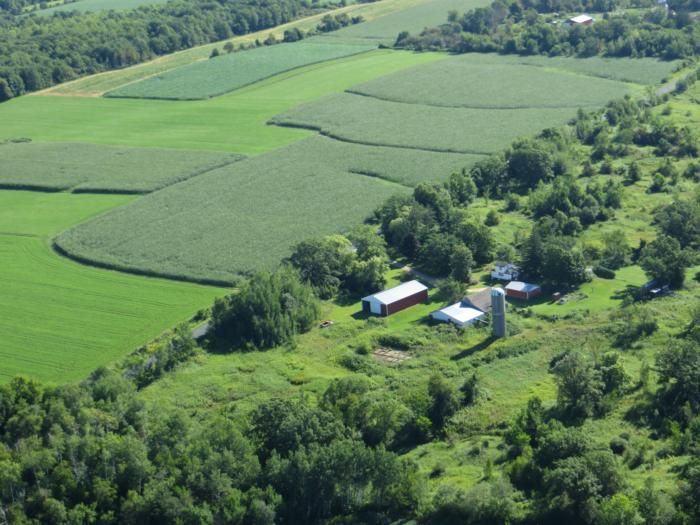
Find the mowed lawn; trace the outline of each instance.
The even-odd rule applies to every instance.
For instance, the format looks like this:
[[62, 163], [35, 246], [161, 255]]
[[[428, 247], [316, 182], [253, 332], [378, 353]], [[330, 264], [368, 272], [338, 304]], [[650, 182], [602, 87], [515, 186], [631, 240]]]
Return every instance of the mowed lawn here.
[[97, 366], [111, 362], [153, 338], [163, 331], [188, 318], [199, 309], [209, 306], [215, 297], [226, 293], [223, 289], [127, 275], [80, 265], [58, 256], [51, 249], [47, 238], [60, 230], [133, 199], [127, 196], [56, 194], [0, 190], [0, 332], [0, 382], [5, 382], [19, 373], [54, 383], [79, 381]]
[[276, 127], [265, 124], [274, 116], [297, 105], [327, 95], [339, 93], [355, 84], [411, 66], [446, 58], [445, 54], [429, 53], [423, 54], [379, 50], [347, 58], [310, 66], [279, 75], [229, 94], [205, 101], [172, 102], [168, 101], [52, 96], [20, 97], [0, 105], [0, 139], [28, 137], [35, 141], [81, 142], [131, 146], [218, 150], [253, 155], [283, 146], [315, 133], [311, 131]]

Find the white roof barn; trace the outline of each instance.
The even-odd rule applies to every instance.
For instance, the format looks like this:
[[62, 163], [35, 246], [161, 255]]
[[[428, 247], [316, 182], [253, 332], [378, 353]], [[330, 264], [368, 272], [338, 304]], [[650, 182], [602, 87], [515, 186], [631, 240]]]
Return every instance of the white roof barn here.
[[436, 320], [446, 322], [450, 322], [461, 327], [470, 325], [480, 320], [484, 320], [486, 314], [484, 312], [472, 307], [466, 306], [463, 302], [459, 302], [432, 313], [431, 317]]
[[428, 298], [427, 287], [417, 280], [413, 280], [394, 287], [363, 298], [362, 300], [363, 312], [386, 316], [419, 303], [426, 302]]
[[566, 22], [571, 25], [577, 25], [581, 24], [585, 25], [590, 24], [594, 21], [593, 17], [585, 14], [582, 14], [571, 18]]

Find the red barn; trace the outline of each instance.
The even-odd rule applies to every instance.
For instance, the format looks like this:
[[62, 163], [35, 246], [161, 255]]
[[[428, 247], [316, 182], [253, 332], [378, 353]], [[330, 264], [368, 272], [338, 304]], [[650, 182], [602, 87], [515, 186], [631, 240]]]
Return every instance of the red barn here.
[[523, 300], [528, 300], [537, 296], [542, 293], [541, 287], [539, 285], [517, 281], [512, 281], [505, 287], [506, 295], [511, 298]]
[[414, 280], [363, 298], [362, 303], [363, 312], [384, 316], [388, 316], [399, 311], [418, 304], [427, 302], [428, 298], [428, 288], [418, 281]]

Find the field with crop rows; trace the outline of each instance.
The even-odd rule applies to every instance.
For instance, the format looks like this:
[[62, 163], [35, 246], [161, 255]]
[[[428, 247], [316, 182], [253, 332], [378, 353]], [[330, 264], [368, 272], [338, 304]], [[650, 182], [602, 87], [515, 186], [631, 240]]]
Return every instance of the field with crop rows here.
[[307, 149], [292, 145], [273, 152], [236, 163], [151, 194], [65, 232], [56, 239], [57, 245], [72, 255], [121, 269], [132, 270], [179, 278], [229, 282], [242, 272], [275, 267], [297, 241], [314, 236], [342, 231], [362, 222], [374, 208], [395, 193], [408, 190], [402, 186], [379, 179], [350, 173], [329, 165], [323, 155], [310, 156]]
[[472, 165], [484, 156], [478, 155], [451, 153], [441, 153], [413, 149], [370, 146], [339, 141], [323, 136], [316, 136], [294, 144], [294, 151], [302, 152], [310, 158], [320, 159], [329, 166], [351, 173], [375, 177], [408, 186], [414, 186], [421, 182], [428, 181], [445, 181], [450, 174]]
[[[350, 92], [391, 101], [449, 107], [510, 109], [529, 108], [582, 108], [597, 107], [614, 98], [619, 98], [632, 91], [632, 86], [621, 82], [587, 76], [549, 68], [516, 64], [504, 57], [497, 55], [486, 56], [475, 54], [467, 54], [439, 62], [409, 69], [350, 88]], [[562, 59], [568, 62], [578, 62], [578, 59]]]
[[355, 143], [448, 152], [480, 154], [492, 153], [504, 147], [517, 137], [534, 133], [544, 128], [560, 125], [576, 113], [570, 108], [529, 108], [510, 110], [498, 110], [475, 108], [449, 108], [384, 101], [364, 96], [345, 93], [299, 106], [272, 119], [274, 124], [313, 129], [337, 139]]
[[154, 148], [135, 148], [73, 143], [8, 143], [0, 146], [0, 187], [33, 189], [53, 191], [132, 193], [147, 193], [241, 159], [239, 155], [216, 152], [177, 150]]
[[162, 331], [191, 316], [197, 309], [208, 306], [216, 296], [226, 293], [221, 289], [140, 277], [86, 267], [56, 256], [49, 247], [48, 237], [67, 227], [134, 199], [130, 196], [116, 195], [84, 195], [0, 190], [0, 331], [2, 338], [0, 349], [0, 383], [18, 374], [30, 375], [49, 382], [69, 382], [81, 380], [96, 367], [110, 362], [156, 336]]
[[[515, 63], [537, 66], [547, 68], [555, 68], [591, 76], [647, 85], [653, 85], [659, 83], [681, 65], [681, 61], [664, 61], [652, 58], [638, 58], [634, 59], [594, 57], [578, 59], [573, 59], [566, 57], [556, 57], [534, 56], [523, 57], [515, 56], [499, 56], [500, 61], [507, 59]], [[480, 55], [486, 59], [490, 59], [495, 55]]]
[[205, 99], [220, 95], [287, 71], [317, 63], [363, 53], [374, 48], [366, 45], [352, 45], [303, 41], [290, 44], [281, 44], [222, 55], [173, 70], [169, 72], [118, 88], [107, 93], [107, 97], [168, 99], [173, 100], [190, 100]]
[[60, 96], [41, 96], [19, 97], [0, 105], [0, 139], [30, 137], [36, 142], [78, 142], [147, 147], [219, 150], [247, 154], [257, 154], [282, 146], [313, 134], [307, 131], [267, 126], [266, 122], [276, 114], [287, 110], [298, 104], [331, 94], [339, 93], [355, 84], [414, 65], [444, 59], [446, 55], [435, 53], [407, 53], [378, 50], [290, 71], [220, 97], [208, 100], [178, 102], [153, 100]]

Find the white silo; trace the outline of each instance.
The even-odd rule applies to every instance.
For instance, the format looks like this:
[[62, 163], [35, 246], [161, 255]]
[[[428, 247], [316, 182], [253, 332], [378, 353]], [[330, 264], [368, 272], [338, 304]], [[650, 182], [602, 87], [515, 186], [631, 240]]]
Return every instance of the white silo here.
[[507, 336], [506, 319], [506, 308], [505, 293], [503, 289], [499, 288], [492, 288], [491, 293], [491, 297], [492, 309], [491, 313], [492, 321], [492, 333], [495, 338], [502, 338]]

